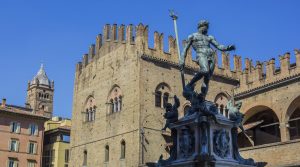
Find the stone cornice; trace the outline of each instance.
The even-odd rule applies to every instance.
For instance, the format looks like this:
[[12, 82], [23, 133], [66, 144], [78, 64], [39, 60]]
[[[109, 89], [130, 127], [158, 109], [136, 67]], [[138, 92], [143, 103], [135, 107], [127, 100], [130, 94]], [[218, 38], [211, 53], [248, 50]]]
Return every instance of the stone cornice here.
[[0, 107], [0, 115], [1, 113], [4, 114], [16, 116], [18, 117], [18, 116], [22, 115], [23, 118], [37, 119], [45, 121], [49, 120], [49, 118], [41, 115], [37, 115], [29, 113], [25, 113], [28, 112], [29, 111], [23, 111], [24, 113], [20, 112], [8, 111], [10, 110], [2, 109]]

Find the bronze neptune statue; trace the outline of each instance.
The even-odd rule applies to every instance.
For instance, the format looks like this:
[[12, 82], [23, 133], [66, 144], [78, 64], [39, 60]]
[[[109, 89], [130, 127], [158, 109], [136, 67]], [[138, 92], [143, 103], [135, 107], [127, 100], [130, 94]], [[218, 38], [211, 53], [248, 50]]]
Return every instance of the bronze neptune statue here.
[[[226, 51], [236, 50], [234, 45], [225, 46], [218, 43], [213, 36], [207, 35], [209, 25], [208, 21], [203, 20], [198, 23], [198, 32], [194, 33], [188, 37], [187, 44], [184, 48], [181, 55], [179, 55], [179, 65], [181, 72], [181, 79], [183, 87], [183, 96], [192, 103], [187, 113], [182, 118], [177, 119], [178, 114], [179, 100], [175, 95], [175, 105], [169, 104], [166, 107], [166, 114], [164, 115], [167, 120], [165, 127], [162, 130], [169, 128], [171, 131], [172, 144], [169, 158], [165, 160], [161, 156], [156, 165], [159, 167], [220, 167], [262, 167], [266, 165], [265, 163], [258, 163], [251, 159], [245, 159], [240, 155], [237, 142], [238, 132], [238, 128], [242, 129], [243, 115], [240, 111], [241, 102], [234, 103], [234, 96], [227, 106], [229, 110], [229, 118], [220, 114], [218, 109], [214, 102], [212, 102], [204, 99], [207, 94], [209, 82], [213, 74], [215, 65], [215, 52], [210, 45], [213, 45], [217, 50]], [[200, 68], [189, 83], [185, 85], [184, 73], [185, 59], [188, 51], [191, 45], [197, 54], [196, 60]], [[175, 34], [179, 53], [178, 37], [176, 21], [178, 17], [171, 11], [171, 16], [174, 22]], [[195, 83], [203, 78], [204, 80], [201, 87], [201, 92], [194, 91]]]
[[179, 64], [182, 71], [184, 69], [185, 63], [185, 57], [186, 59], [188, 49], [189, 49], [191, 45], [197, 54], [196, 59], [196, 60], [199, 65], [200, 69], [199, 70], [189, 83], [185, 86], [184, 91], [192, 91], [193, 87], [193, 85], [203, 77], [204, 77], [204, 82], [202, 83], [201, 92], [202, 96], [205, 97], [207, 93], [208, 89], [209, 81], [214, 72], [215, 62], [214, 51], [211, 47], [212, 44], [215, 48], [216, 48], [221, 51], [228, 51], [235, 50], [235, 46], [233, 45], [226, 46], [222, 45], [219, 44], [213, 36], [207, 35], [208, 30], [209, 26], [209, 22], [205, 20], [203, 20], [198, 23], [198, 32], [192, 34], [188, 37], [187, 44], [184, 48], [181, 55]]

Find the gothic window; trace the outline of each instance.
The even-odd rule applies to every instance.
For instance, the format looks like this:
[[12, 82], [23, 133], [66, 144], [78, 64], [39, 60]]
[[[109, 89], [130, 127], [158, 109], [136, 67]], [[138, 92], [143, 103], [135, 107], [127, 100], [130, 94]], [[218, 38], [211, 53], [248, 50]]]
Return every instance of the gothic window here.
[[168, 102], [169, 97], [170, 95], [170, 91], [171, 93], [170, 89], [169, 85], [168, 85], [165, 83], [161, 83], [156, 87], [155, 92], [155, 106], [157, 107], [164, 108], [164, 107]]
[[122, 140], [121, 145], [121, 157], [119, 158], [124, 159], [125, 159], [126, 148], [126, 144], [124, 140]]
[[109, 160], [109, 146], [107, 144], [105, 147], [105, 162], [108, 162]]
[[86, 122], [90, 122], [95, 121], [96, 114], [96, 110], [95, 99], [93, 97], [89, 97], [86, 102], [85, 109], [85, 120]]
[[116, 96], [114, 99], [114, 112], [118, 112], [118, 98]]
[[167, 92], [165, 92], [163, 96], [163, 106], [165, 107], [168, 102], [169, 97], [169, 93]]
[[219, 113], [226, 117], [228, 117], [228, 111], [226, 107], [229, 100], [229, 95], [225, 93], [219, 93], [216, 97], [214, 103], [215, 101], [215, 103], [219, 110]]
[[114, 111], [114, 100], [112, 98], [110, 101], [110, 112], [113, 113]]
[[109, 114], [118, 112], [122, 111], [123, 105], [122, 101], [123, 99], [122, 91], [121, 91], [120, 87], [116, 86], [110, 91], [110, 93], [108, 97], [109, 110], [108, 114], [109, 112]]
[[219, 109], [219, 113], [223, 115], [224, 115], [224, 106], [225, 105], [221, 104]]
[[157, 107], [161, 107], [161, 92], [160, 91], [156, 91], [155, 94], [155, 106]]
[[118, 100], [118, 111], [121, 111], [122, 107], [122, 97], [120, 96]]
[[82, 153], [84, 154], [83, 157], [84, 155], [83, 160], [83, 167], [86, 167], [87, 165], [87, 151], [86, 150]]

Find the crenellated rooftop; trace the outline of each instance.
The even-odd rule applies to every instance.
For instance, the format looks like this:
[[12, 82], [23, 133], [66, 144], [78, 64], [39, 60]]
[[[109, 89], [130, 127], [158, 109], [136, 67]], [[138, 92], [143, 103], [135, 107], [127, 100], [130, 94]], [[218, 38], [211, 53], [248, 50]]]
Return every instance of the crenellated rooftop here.
[[263, 62], [257, 61], [255, 67], [250, 59], [246, 59], [246, 65], [244, 69], [239, 76], [240, 83], [239, 87], [235, 89], [235, 95], [241, 97], [245, 95], [249, 95], [254, 92], [260, 91], [264, 89], [269, 88], [272, 86], [278, 86], [283, 85], [287, 82], [290, 82], [299, 78], [300, 76], [300, 52], [298, 49], [294, 49], [294, 54], [296, 61], [295, 63], [291, 63], [290, 60], [291, 54], [288, 52], [282, 55], [279, 55], [279, 62], [280, 66], [276, 68], [275, 63], [276, 59], [274, 57], [268, 61]]
[[[77, 63], [76, 70], [80, 72], [84, 68], [92, 61], [114, 51], [117, 48], [121, 46], [131, 46], [135, 48], [141, 57], [146, 57], [153, 60], [177, 65], [178, 63], [178, 57], [176, 39], [172, 36], [168, 36], [167, 50], [164, 50], [164, 34], [156, 31], [153, 33], [154, 43], [153, 48], [149, 48], [149, 27], [140, 23], [139, 25], [135, 26], [131, 24], [126, 26], [122, 24], [118, 26], [115, 24], [111, 25], [107, 24], [104, 26], [102, 34], [97, 35], [95, 44], [90, 45], [88, 53], [84, 54], [81, 62]], [[235, 88], [235, 94], [238, 95], [248, 91], [286, 79], [300, 74], [300, 51], [295, 48], [296, 63], [290, 63], [290, 53], [286, 53], [283, 55], [279, 56], [280, 64], [279, 68], [275, 68], [275, 60], [274, 58], [268, 61], [262, 62], [257, 61], [255, 66], [250, 58], [245, 58], [245, 69], [242, 68], [242, 60], [241, 56], [233, 55], [233, 69], [231, 69], [229, 53], [225, 52], [221, 53], [221, 66], [218, 66], [218, 59], [217, 52], [215, 52], [216, 56], [216, 62], [215, 75], [225, 77], [229, 79], [240, 81], [239, 87]], [[193, 59], [191, 48], [186, 59], [186, 68], [197, 70], [199, 67]], [[186, 41], [182, 41], [183, 45], [185, 45]]]

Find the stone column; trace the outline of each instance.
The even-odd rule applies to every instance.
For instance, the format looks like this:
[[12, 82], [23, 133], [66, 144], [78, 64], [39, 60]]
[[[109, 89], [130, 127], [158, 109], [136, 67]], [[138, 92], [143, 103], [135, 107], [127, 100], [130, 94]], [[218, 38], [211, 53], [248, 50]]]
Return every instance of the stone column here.
[[289, 130], [287, 126], [289, 124], [285, 122], [283, 122], [279, 124], [280, 131], [281, 137], [281, 142], [284, 142], [290, 140]]

